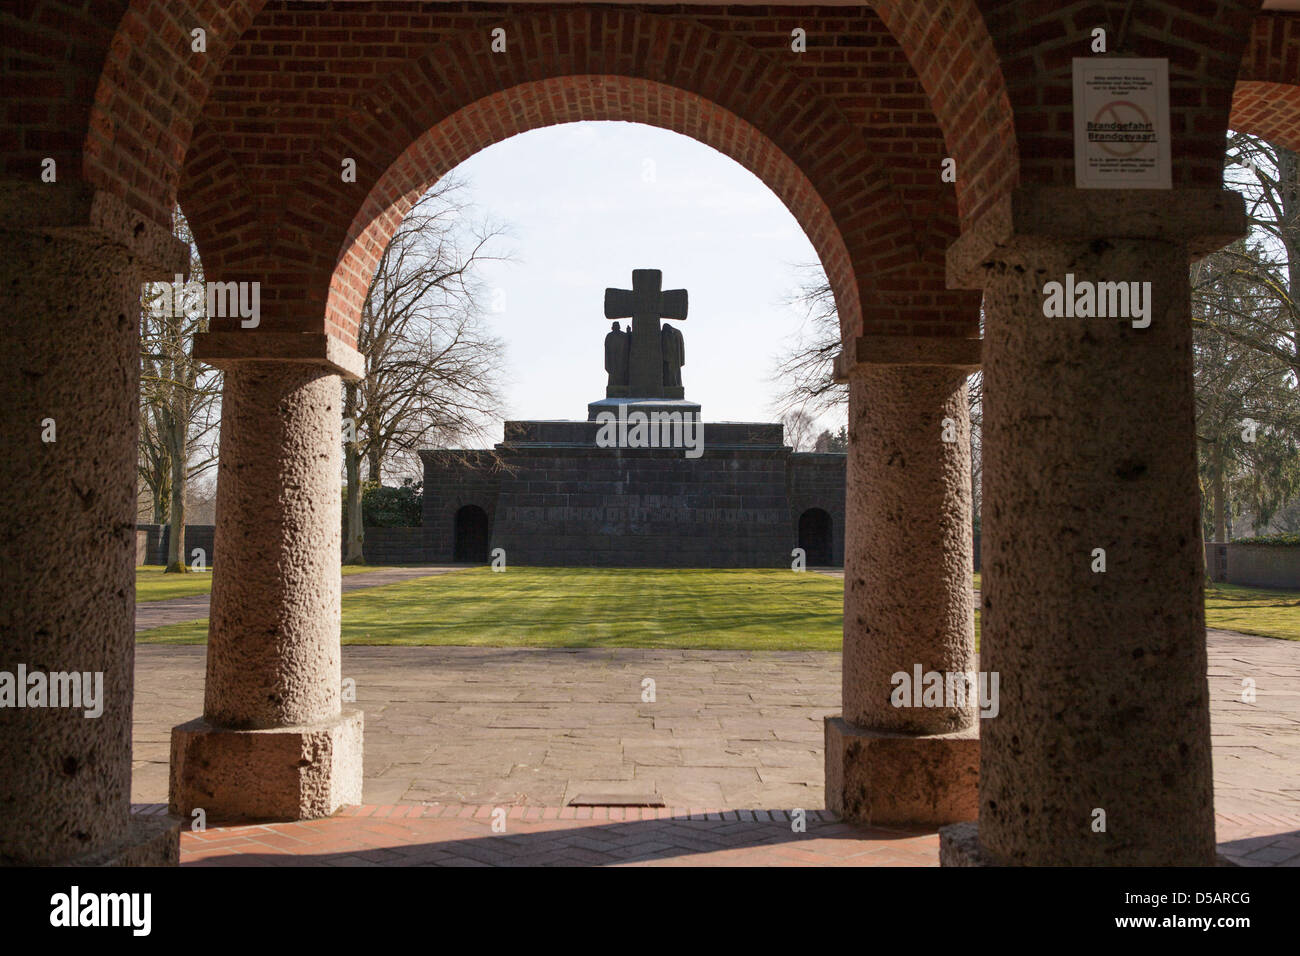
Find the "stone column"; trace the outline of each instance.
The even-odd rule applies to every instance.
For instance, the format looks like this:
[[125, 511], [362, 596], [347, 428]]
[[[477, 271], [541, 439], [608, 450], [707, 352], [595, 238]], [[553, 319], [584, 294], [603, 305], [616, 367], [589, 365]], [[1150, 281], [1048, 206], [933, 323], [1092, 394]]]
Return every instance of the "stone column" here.
[[923, 698], [924, 675], [972, 675], [977, 669], [973, 626], [970, 455], [966, 377], [979, 366], [978, 340], [869, 337], [857, 339], [839, 361], [839, 372], [850, 384], [849, 452], [847, 466], [842, 714], [826, 720], [826, 805], [846, 819], [875, 824], [934, 824], [973, 819], [976, 809], [978, 737], [976, 702], [961, 683], [962, 696], [942, 696], [937, 700]]
[[[1021, 188], [951, 248], [950, 279], [985, 288], [982, 665], [1000, 674], [1001, 713], [982, 725], [979, 822], [944, 829], [940, 856], [944, 865], [1212, 865], [1216, 859], [1202, 583], [1203, 558], [1196, 459], [1188, 268], [1189, 254], [1214, 248], [1245, 232], [1241, 197], [1221, 190], [1121, 191]], [[1046, 317], [1043, 308], [1047, 283], [1136, 283], [1150, 317]]]
[[175, 863], [178, 857], [179, 820], [130, 815], [134, 629], [134, 578], [141, 283], [188, 269], [188, 248], [113, 197], [80, 184], [0, 185], [0, 399], [4, 454], [0, 456], [0, 511], [4, 513], [5, 539], [0, 568], [0, 711], [0, 863], [74, 865]]
[[203, 808], [209, 821], [252, 819], [296, 820], [327, 816], [342, 806], [362, 801], [362, 713], [341, 707], [340, 636], [340, 536], [341, 374], [356, 376], [362, 371], [361, 356], [319, 333], [208, 332], [196, 346], [195, 355], [224, 369], [212, 593], [203, 717], [173, 729], [170, 795], [171, 811], [187, 816]]

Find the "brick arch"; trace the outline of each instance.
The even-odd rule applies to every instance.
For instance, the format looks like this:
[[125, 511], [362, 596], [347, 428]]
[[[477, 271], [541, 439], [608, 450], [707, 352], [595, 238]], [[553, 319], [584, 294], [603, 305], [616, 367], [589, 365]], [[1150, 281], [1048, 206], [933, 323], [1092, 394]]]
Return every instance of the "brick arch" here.
[[[129, 4], [118, 4], [119, 18], [89, 13], [97, 21], [87, 34], [102, 36], [104, 20], [117, 25], [106, 47], [92, 99], [86, 106], [84, 140], [67, 144], [84, 180], [121, 198], [159, 225], [169, 226], [182, 165], [193, 129], [226, 55], [267, 0], [130, 0]], [[198, 26], [206, 30], [207, 53], [192, 53], [189, 32]]]
[[1300, 15], [1263, 14], [1253, 20], [1249, 45], [1242, 59], [1234, 90], [1228, 126], [1235, 130], [1250, 133], [1300, 152]]
[[332, 276], [326, 313], [327, 327], [352, 341], [362, 301], [380, 255], [411, 205], [433, 182], [478, 151], [509, 136], [537, 128], [588, 119], [635, 122], [677, 132], [707, 144], [740, 163], [773, 190], [792, 213], [815, 247], [835, 293], [843, 327], [857, 329], [860, 324], [859, 290], [852, 257], [825, 201], [797, 165], [752, 125], [705, 100], [663, 84], [626, 77], [582, 76], [530, 82], [485, 97], [447, 118], [410, 145], [375, 183], [350, 224]]
[[1228, 128], [1259, 136], [1268, 141], [1300, 152], [1300, 85], [1255, 81], [1239, 81], [1236, 86]]
[[1177, 120], [1172, 131], [1173, 186], [1222, 187], [1225, 139], [1234, 105], [1235, 80], [1254, 43], [1255, 22], [1263, 0], [1234, 0], [1218, 4], [1212, 15], [1161, 0], [1141, 0], [1134, 12], [1130, 43], [1138, 56], [1161, 56], [1169, 58], [1170, 112]]
[[[315, 287], [296, 301], [321, 301], [330, 331], [352, 341], [361, 298], [382, 246], [418, 190], [460, 160], [502, 138], [539, 126], [587, 119], [632, 120], [681, 132], [717, 148], [754, 172], [787, 204], [816, 247], [835, 289], [843, 330], [861, 328], [861, 299], [870, 298], [873, 322], [903, 324], [923, 297], [931, 319], [937, 302], [949, 298], [940, 267], [924, 265], [918, 235], [928, 233], [928, 224], [912, 222], [898, 196], [894, 174], [874, 155], [869, 138], [772, 56], [690, 21], [632, 11], [585, 9], [513, 21], [509, 54], [486, 54], [487, 35], [459, 34], [395, 71], [381, 89], [356, 102], [319, 151], [313, 181], [322, 185], [299, 206], [303, 235], [336, 235], [338, 244], [309, 266]], [[339, 155], [356, 155], [371, 167], [357, 177], [367, 192], [363, 202], [337, 175], [332, 164]], [[911, 274], [867, 291], [857, 284], [890, 273]], [[559, 53], [548, 40], [559, 34], [569, 41]], [[346, 223], [338, 219], [338, 210], [357, 210]]]
[[[1016, 124], [1000, 54], [986, 19], [985, 9], [993, 5], [979, 0], [884, 0], [872, 6], [899, 43], [929, 97], [930, 104], [958, 170], [957, 191], [958, 214], [963, 228], [978, 218], [1020, 181], [1021, 160]], [[1003, 10], [999, 23], [1021, 19], [1018, 9]], [[1005, 9], [1025, 5], [1001, 3]]]

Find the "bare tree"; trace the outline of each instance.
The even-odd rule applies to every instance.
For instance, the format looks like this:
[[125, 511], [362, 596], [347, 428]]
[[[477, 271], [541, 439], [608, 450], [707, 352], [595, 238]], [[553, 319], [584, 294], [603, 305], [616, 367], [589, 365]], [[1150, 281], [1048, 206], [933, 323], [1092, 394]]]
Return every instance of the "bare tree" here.
[[1250, 511], [1257, 533], [1300, 488], [1300, 400], [1289, 365], [1271, 350], [1260, 350], [1247, 344], [1253, 336], [1232, 334], [1243, 324], [1259, 322], [1258, 311], [1268, 308], [1269, 297], [1252, 270], [1242, 268], [1242, 263], [1261, 253], [1257, 243], [1242, 240], [1220, 253], [1213, 254], [1192, 265], [1192, 275], [1197, 291], [1193, 300], [1194, 348], [1199, 463], [1206, 533], [1219, 543], [1230, 540], [1232, 519], [1243, 511]]
[[[1193, 319], [1287, 365], [1294, 376], [1300, 380], [1300, 160], [1293, 151], [1247, 134], [1233, 132], [1228, 137], [1230, 185], [1245, 196], [1251, 241], [1239, 242], [1214, 254], [1215, 266], [1210, 269], [1192, 271], [1192, 299], [1209, 298], [1213, 307], [1205, 309]], [[1221, 296], [1214, 286], [1239, 278], [1232, 296]]]
[[347, 510], [344, 563], [362, 563], [363, 528], [361, 464], [367, 463], [367, 482], [380, 483], [385, 469], [412, 470], [419, 466], [415, 451], [422, 447], [443, 447], [472, 438], [486, 438], [487, 425], [501, 416], [499, 381], [505, 344], [488, 333], [481, 306], [482, 288], [478, 270], [485, 262], [507, 258], [491, 252], [503, 230], [468, 221], [473, 209], [462, 181], [447, 176], [414, 204], [381, 257], [363, 305], [357, 344], [366, 361], [365, 379], [343, 385], [344, 453]]
[[796, 452], [803, 452], [812, 450], [816, 436], [815, 431], [815, 420], [807, 413], [798, 409], [792, 409], [781, 416], [781, 422], [784, 428], [784, 435], [786, 443]]
[[803, 312], [804, 318], [775, 369], [774, 378], [781, 388], [774, 403], [780, 415], [796, 410], [816, 418], [828, 412], [844, 414], [848, 403], [848, 386], [833, 381], [833, 361], [841, 347], [841, 332], [833, 292], [818, 263], [795, 267], [802, 280], [789, 303]]
[[[833, 382], [833, 361], [841, 348], [841, 333], [833, 293], [818, 264], [797, 267], [805, 278], [792, 300], [805, 312], [805, 321], [792, 339], [775, 372], [775, 378], [782, 386], [775, 404], [783, 415], [796, 411], [817, 415], [832, 411], [843, 413], [848, 409], [848, 386]], [[977, 520], [981, 512], [982, 496], [982, 371], [977, 371], [967, 381], [970, 414], [973, 510]], [[983, 333], [984, 316], [981, 308], [979, 332]]]
[[1230, 539], [1233, 516], [1248, 511], [1258, 532], [1300, 489], [1300, 453], [1295, 436], [1300, 432], [1300, 215], [1300, 165], [1294, 152], [1247, 134], [1229, 133], [1227, 182], [1246, 198], [1250, 236], [1193, 264], [1191, 278], [1197, 394], [1197, 428], [1206, 535], [1221, 543]]
[[151, 283], [142, 292], [141, 325], [141, 413], [139, 475], [153, 495], [155, 521], [169, 524], [167, 572], [188, 571], [184, 542], [187, 492], [190, 480], [210, 469], [216, 462], [216, 433], [220, 387], [220, 372], [191, 358], [194, 334], [206, 329], [205, 298], [202, 292], [203, 272], [188, 224], [178, 206], [173, 217], [173, 233], [190, 246], [190, 282], [181, 284]]

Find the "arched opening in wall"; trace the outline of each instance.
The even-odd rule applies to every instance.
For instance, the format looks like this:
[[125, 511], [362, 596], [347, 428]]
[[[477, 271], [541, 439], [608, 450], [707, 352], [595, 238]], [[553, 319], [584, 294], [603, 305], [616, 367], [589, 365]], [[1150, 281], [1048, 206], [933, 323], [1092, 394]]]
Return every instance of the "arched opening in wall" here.
[[820, 508], [810, 508], [800, 514], [798, 529], [798, 546], [804, 550], [807, 565], [811, 567], [828, 566], [832, 564], [832, 521], [828, 512]]
[[488, 559], [490, 532], [488, 515], [481, 507], [474, 505], [466, 505], [457, 510], [454, 521], [454, 560], [458, 562], [485, 564]]
[[[826, 118], [844, 137], [813, 154], [793, 141], [784, 149], [743, 119], [694, 94], [629, 77], [568, 77], [562, 82], [530, 83], [485, 97], [436, 124], [377, 178], [342, 243], [331, 281], [327, 313], [329, 329], [346, 334], [360, 325], [362, 298], [385, 246], [415, 202], [453, 169], [476, 187], [475, 198], [505, 196], [481, 171], [496, 157], [531, 194], [509, 196], [506, 214], [519, 220], [541, 207], [547, 222], [517, 231], [521, 256], [547, 274], [524, 280], [504, 265], [484, 276], [483, 300], [493, 331], [511, 350], [509, 413], [495, 454], [512, 459], [499, 472], [482, 471], [470, 448], [462, 473], [425, 471], [425, 500], [455, 500], [465, 487], [491, 487], [491, 547], [504, 550], [511, 596], [466, 623], [463, 637], [436, 615], [457, 604], [456, 587], [483, 586], [477, 575], [446, 575], [427, 590], [422, 603], [443, 644], [602, 648], [612, 655], [655, 646], [689, 652], [720, 647], [837, 650], [842, 640], [842, 584], [833, 576], [789, 574], [791, 517], [783, 430], [760, 387], [770, 368], [773, 318], [787, 306], [777, 294], [752, 295], [793, 261], [819, 261], [842, 330], [859, 331], [859, 283], [899, 267], [916, 243], [900, 249], [888, 239], [908, 216], [889, 179], [875, 177], [851, 126]], [[657, 796], [672, 805], [780, 806], [813, 797], [825, 770], [815, 747], [800, 754], [787, 773], [805, 781], [763, 782], [758, 765], [719, 772], [716, 754], [728, 745], [706, 718], [697, 729], [718, 739], [693, 759], [662, 766], [634, 748], [607, 755], [599, 750], [607, 729], [592, 708], [541, 718], [523, 702], [498, 706], [503, 717], [557, 730], [541, 744], [554, 754], [526, 777], [503, 783], [484, 765], [470, 770], [450, 752], [436, 759], [484, 793], [504, 785], [524, 792], [519, 799], [551, 806], [594, 795]], [[684, 337], [683, 396], [617, 394], [607, 338], [642, 320], [606, 289], [637, 293], [640, 270], [659, 270], [654, 334], [675, 324]], [[619, 398], [700, 403], [703, 445], [637, 444], [631, 426], [607, 448], [599, 442], [599, 402]], [[733, 183], [718, 188], [701, 172], [704, 161], [734, 167], [806, 244], [795, 257], [775, 252], [770, 225], [732, 224], [758, 200]], [[556, 165], [527, 150], [551, 134], [576, 136]], [[537, 767], [513, 742], [478, 737], [495, 757]], [[825, 516], [812, 555], [820, 565], [832, 564], [831, 523]], [[832, 707], [838, 687], [819, 670], [809, 676]], [[637, 735], [658, 737], [647, 712], [635, 720]], [[840, 216], [861, 240], [856, 258], [845, 241]], [[655, 674], [642, 675], [641, 699], [653, 703]], [[789, 601], [813, 610], [792, 629]], [[606, 137], [631, 143], [620, 156], [604, 151]], [[840, 191], [825, 197], [809, 171]], [[685, 288], [687, 308], [662, 293]], [[468, 741], [485, 728], [466, 725], [458, 733]], [[570, 767], [567, 752], [591, 749]], [[783, 322], [792, 330], [800, 319], [787, 310]], [[348, 641], [349, 611], [345, 600], [342, 631]], [[582, 682], [604, 680], [604, 674], [583, 672]], [[451, 550], [464, 561], [458, 530]]]

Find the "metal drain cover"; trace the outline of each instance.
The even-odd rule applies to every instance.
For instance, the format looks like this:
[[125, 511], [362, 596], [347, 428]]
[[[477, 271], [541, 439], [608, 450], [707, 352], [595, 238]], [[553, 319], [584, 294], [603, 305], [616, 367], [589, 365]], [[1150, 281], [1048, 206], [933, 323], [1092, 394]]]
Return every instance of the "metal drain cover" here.
[[608, 807], [662, 807], [666, 805], [662, 797], [657, 794], [631, 794], [585, 793], [574, 796], [568, 803], [569, 806]]

